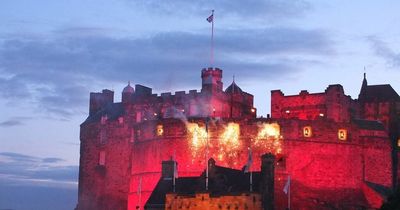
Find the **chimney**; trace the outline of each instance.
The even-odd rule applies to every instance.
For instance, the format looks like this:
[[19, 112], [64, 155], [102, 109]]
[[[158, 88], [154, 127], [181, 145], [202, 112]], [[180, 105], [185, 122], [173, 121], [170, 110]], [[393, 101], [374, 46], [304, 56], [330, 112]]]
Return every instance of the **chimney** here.
[[166, 161], [162, 161], [162, 176], [161, 178], [165, 180], [172, 180], [174, 175], [174, 163], [176, 163], [176, 167], [177, 167], [177, 163], [171, 158], [171, 159]]
[[274, 165], [275, 157], [272, 153], [268, 153], [261, 156], [261, 177], [260, 190], [262, 194], [262, 205], [264, 210], [274, 210]]

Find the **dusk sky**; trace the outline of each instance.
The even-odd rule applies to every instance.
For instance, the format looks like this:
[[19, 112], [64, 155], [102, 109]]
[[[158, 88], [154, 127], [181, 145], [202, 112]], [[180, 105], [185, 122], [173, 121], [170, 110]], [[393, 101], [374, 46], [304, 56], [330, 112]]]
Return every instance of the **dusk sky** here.
[[[302, 90], [322, 93], [329, 84], [342, 84], [346, 93], [353, 98], [358, 97], [365, 67], [369, 84], [391, 84], [396, 91], [400, 91], [400, 1], [390, 0], [340, 0], [325, 1], [287, 0], [252, 0], [248, 1], [230, 0], [198, 1], [176, 0], [172, 1], [158, 0], [59, 0], [1, 0], [0, 8], [0, 130], [0, 209], [73, 209], [76, 204], [79, 157], [79, 126], [88, 116], [89, 92], [98, 92], [105, 88], [115, 90], [115, 101], [119, 102], [122, 89], [129, 82], [152, 87], [155, 93], [180, 91], [201, 88], [200, 70], [210, 65], [210, 46], [211, 24], [205, 20], [211, 13], [211, 8], [215, 10], [215, 66], [223, 69], [224, 89], [230, 84], [234, 74], [236, 83], [245, 91], [254, 95], [258, 116], [266, 116], [270, 111], [270, 90], [281, 89], [286, 95], [297, 94]], [[57, 202], [61, 202], [66, 205], [56, 206]]]

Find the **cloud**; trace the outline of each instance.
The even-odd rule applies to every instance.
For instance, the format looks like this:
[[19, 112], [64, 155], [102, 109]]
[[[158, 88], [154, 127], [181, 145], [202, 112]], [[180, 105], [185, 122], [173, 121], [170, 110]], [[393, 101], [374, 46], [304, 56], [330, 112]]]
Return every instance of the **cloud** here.
[[42, 162], [47, 163], [56, 163], [64, 161], [63, 159], [59, 158], [44, 158], [43, 157]]
[[[42, 113], [68, 118], [75, 114], [80, 114], [87, 109], [89, 91], [99, 87], [106, 88], [111, 88], [112, 84], [119, 84], [124, 83], [128, 80], [150, 86], [158, 90], [180, 89], [184, 87], [199, 88], [200, 81], [198, 76], [201, 68], [208, 66], [209, 56], [209, 35], [205, 34], [171, 31], [140, 38], [116, 38], [99, 29], [88, 29], [91, 33], [63, 33], [58, 30], [50, 37], [38, 39], [37, 38], [15, 37], [4, 39], [0, 47], [0, 86], [4, 91], [0, 92], [0, 96], [10, 101], [29, 101], [35, 109]], [[329, 55], [334, 53], [331, 46], [332, 41], [324, 31], [318, 30], [307, 30], [296, 28], [275, 27], [269, 28], [246, 30], [220, 30], [215, 39], [215, 55], [216, 65], [222, 68], [228, 75], [251, 70], [253, 74], [247, 74], [246, 79], [255, 79], [272, 76], [279, 73], [282, 77], [302, 70], [302, 61], [308, 62], [309, 57]], [[63, 31], [77, 31], [73, 29], [67, 29]], [[78, 31], [87, 30], [79, 27]], [[295, 61], [290, 56], [296, 57]]]
[[0, 127], [10, 127], [24, 125], [24, 121], [32, 119], [28, 117], [14, 117], [12, 118], [11, 118], [7, 120], [0, 122]]
[[34, 162], [38, 160], [39, 159], [33, 156], [26, 155], [18, 153], [8, 152], [0, 152], [0, 156], [6, 157], [12, 161], [19, 162]]
[[[259, 17], [275, 19], [280, 18], [292, 18], [296, 16], [304, 14], [307, 11], [311, 9], [311, 5], [307, 1], [299, 0], [286, 1], [278, 0], [250, 0], [245, 2], [238, 0], [219, 0], [215, 1], [205, 0], [190, 1], [180, 0], [171, 1], [155, 0], [147, 0], [145, 1], [134, 1], [134, 4], [138, 6], [142, 6], [151, 11], [155, 11], [159, 13], [173, 14], [175, 15], [179, 14], [182, 16], [203, 15], [209, 13], [211, 9], [215, 9], [220, 16], [233, 16], [245, 18], [250, 18]], [[132, 1], [128, 2], [132, 4]]]
[[9, 120], [1, 122], [0, 123], [0, 127], [9, 127], [21, 125], [23, 124], [22, 122], [15, 120]]
[[370, 42], [372, 50], [373, 50], [375, 54], [384, 59], [389, 66], [395, 67], [399, 67], [400, 65], [400, 52], [396, 52], [387, 45], [388, 44], [384, 42], [377, 37], [373, 36], [371, 36], [366, 39]]
[[79, 167], [77, 166], [61, 166], [57, 164], [64, 161], [63, 159], [52, 157], [41, 158], [18, 153], [6, 152], [0, 152], [0, 176], [4, 180], [9, 180], [4, 183], [6, 184], [27, 186], [28, 185], [40, 186], [67, 187], [67, 188], [76, 187]]

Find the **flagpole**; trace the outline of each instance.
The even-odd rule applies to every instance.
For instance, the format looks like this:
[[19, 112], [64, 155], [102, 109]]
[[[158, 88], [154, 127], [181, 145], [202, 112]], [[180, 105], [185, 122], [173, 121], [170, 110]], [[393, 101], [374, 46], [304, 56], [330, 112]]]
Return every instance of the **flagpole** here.
[[250, 178], [250, 192], [251, 192], [253, 191], [252, 180], [253, 182], [252, 177], [253, 179], [252, 175], [252, 171], [251, 169], [252, 163], [252, 153], [251, 148], [250, 146], [248, 150], [249, 154], [249, 158], [251, 161], [250, 165], [249, 163]]
[[250, 169], [250, 192], [254, 191], [253, 190], [252, 185], [252, 172]]
[[176, 176], [177, 172], [176, 159], [176, 150], [174, 150], [174, 159], [173, 157], [174, 164], [173, 179], [173, 191], [175, 194], [176, 190]]
[[252, 181], [253, 183], [252, 178], [253, 180], [252, 175], [251, 167], [252, 165], [252, 152], [250, 147], [248, 147], [248, 159], [244, 169], [244, 173], [249, 173], [249, 189], [250, 187], [249, 191], [252, 192], [253, 190]]
[[208, 157], [208, 148], [209, 150], [208, 145], [209, 141], [208, 128], [208, 116], [206, 119], [206, 136], [207, 134], [206, 139], [206, 161], [205, 159], [206, 163], [206, 191], [208, 191], [208, 183], [209, 179], [208, 181], [209, 172]]
[[[174, 172], [173, 179], [173, 191], [175, 194], [176, 190], [176, 182], [175, 171]], [[176, 171], [176, 163], [174, 160], [174, 171], [175, 169]]]
[[212, 28], [211, 33], [212, 31], [211, 36], [211, 67], [213, 67], [214, 63], [214, 43], [213, 39], [214, 23], [214, 10], [212, 10]]
[[290, 210], [291, 206], [290, 205], [290, 198], [291, 188], [290, 175], [288, 176], [289, 180], [288, 195], [288, 210]]

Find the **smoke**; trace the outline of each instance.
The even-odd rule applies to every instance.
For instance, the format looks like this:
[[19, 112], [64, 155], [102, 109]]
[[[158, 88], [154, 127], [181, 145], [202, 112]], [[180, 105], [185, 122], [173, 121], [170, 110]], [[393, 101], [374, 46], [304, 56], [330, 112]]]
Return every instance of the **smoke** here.
[[181, 120], [187, 127], [188, 121], [188, 120], [185, 113], [188, 111], [183, 108], [178, 108], [174, 106], [167, 108], [165, 112], [163, 114], [163, 118], [172, 118]]

